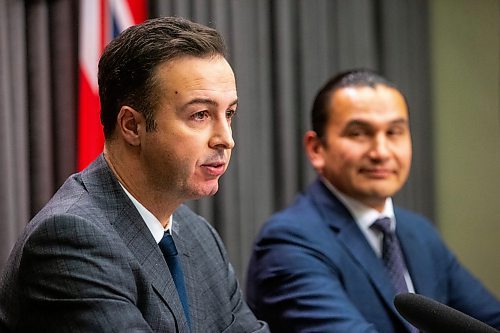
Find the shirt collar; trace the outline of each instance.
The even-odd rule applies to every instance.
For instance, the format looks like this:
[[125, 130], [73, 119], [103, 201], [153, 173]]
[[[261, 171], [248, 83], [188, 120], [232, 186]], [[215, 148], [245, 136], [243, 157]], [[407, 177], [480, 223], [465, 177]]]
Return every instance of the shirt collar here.
[[354, 199], [344, 194], [334, 187], [328, 180], [323, 177], [320, 178], [325, 185], [346, 207], [352, 215], [359, 227], [364, 230], [369, 229], [375, 220], [384, 217], [388, 217], [391, 221], [391, 230], [395, 230], [395, 223], [396, 225], [393, 203], [391, 197], [387, 198], [384, 206], [384, 210], [381, 212], [373, 208], [369, 207]]
[[126, 194], [130, 199], [138, 211], [154, 238], [157, 243], [159, 243], [167, 230], [171, 230], [173, 222], [172, 216], [169, 217], [169, 223], [165, 229], [158, 219], [134, 197], [130, 194], [124, 186], [119, 182], [120, 185]]

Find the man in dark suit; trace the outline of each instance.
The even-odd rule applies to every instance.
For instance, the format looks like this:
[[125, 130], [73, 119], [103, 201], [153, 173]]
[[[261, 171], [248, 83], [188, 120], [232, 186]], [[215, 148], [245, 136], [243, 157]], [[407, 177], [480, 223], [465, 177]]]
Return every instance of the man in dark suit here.
[[21, 332], [268, 332], [267, 325], [257, 320], [245, 302], [223, 245], [215, 230], [202, 218], [183, 205], [183, 201], [216, 194], [218, 187], [218, 180], [226, 170], [234, 143], [231, 130], [231, 120], [238, 106], [234, 74], [224, 55], [225, 47], [221, 37], [215, 30], [180, 18], [158, 18], [128, 29], [108, 45], [99, 63], [99, 89], [101, 101], [101, 116], [105, 137], [104, 152], [85, 170], [70, 177], [49, 202], [29, 223], [13, 250], [0, 280], [0, 331]]
[[393, 206], [391, 198], [403, 185], [409, 173], [411, 160], [411, 140], [406, 100], [394, 85], [376, 73], [366, 70], [356, 70], [340, 74], [328, 82], [317, 95], [312, 110], [312, 130], [305, 133], [305, 150], [319, 177], [291, 206], [273, 216], [263, 227], [257, 238], [248, 271], [247, 284], [247, 302], [258, 318], [267, 320], [272, 332], [333, 332], [337, 333], [376, 332], [387, 333], [416, 331], [396, 311], [392, 301], [397, 293], [414, 292], [427, 296], [466, 313], [500, 329], [500, 303], [457, 260], [447, 248], [427, 219], [409, 211]]

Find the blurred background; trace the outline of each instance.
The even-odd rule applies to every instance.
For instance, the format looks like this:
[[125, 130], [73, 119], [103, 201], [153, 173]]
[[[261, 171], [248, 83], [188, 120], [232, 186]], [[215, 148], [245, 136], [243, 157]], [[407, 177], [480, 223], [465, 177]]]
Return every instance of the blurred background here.
[[0, 0], [0, 210], [0, 270], [4, 264], [14, 243], [28, 221], [48, 200], [69, 175], [84, 167], [102, 150], [102, 138], [98, 121], [99, 108], [96, 96], [96, 66], [100, 52], [113, 35], [130, 25], [151, 17], [172, 15], [185, 17], [218, 29], [225, 38], [229, 49], [229, 60], [237, 75], [239, 110], [234, 126], [236, 148], [228, 171], [217, 196], [187, 203], [214, 225], [222, 236], [242, 284], [253, 240], [261, 224], [274, 212], [284, 207], [315, 177], [302, 149], [302, 135], [309, 127], [309, 112], [315, 93], [326, 80], [339, 71], [359, 67], [368, 67], [379, 71], [397, 84], [409, 99], [414, 158], [410, 179], [395, 199], [396, 204], [415, 210], [432, 219], [445, 241], [463, 263], [500, 298], [500, 291], [500, 98], [500, 0], [125, 0]]

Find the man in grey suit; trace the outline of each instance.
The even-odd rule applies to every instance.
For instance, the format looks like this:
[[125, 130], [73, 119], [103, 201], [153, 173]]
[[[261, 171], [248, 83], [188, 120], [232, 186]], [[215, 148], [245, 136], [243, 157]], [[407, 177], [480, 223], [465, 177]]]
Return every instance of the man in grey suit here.
[[[13, 250], [0, 280], [0, 331], [29, 332], [268, 332], [267, 325], [257, 320], [246, 304], [222, 242], [214, 229], [202, 218], [183, 205], [183, 201], [216, 194], [219, 178], [226, 170], [234, 143], [231, 130], [231, 120], [238, 106], [234, 74], [224, 55], [225, 47], [220, 35], [213, 29], [179, 18], [158, 18], [130, 28], [109, 44], [99, 62], [99, 90], [101, 102], [101, 120], [104, 130], [105, 144], [103, 153], [83, 171], [70, 177], [49, 202], [29, 223]], [[173, 237], [178, 254], [163, 254], [159, 246], [167, 236]], [[175, 258], [176, 268], [171, 268], [168, 256]]]

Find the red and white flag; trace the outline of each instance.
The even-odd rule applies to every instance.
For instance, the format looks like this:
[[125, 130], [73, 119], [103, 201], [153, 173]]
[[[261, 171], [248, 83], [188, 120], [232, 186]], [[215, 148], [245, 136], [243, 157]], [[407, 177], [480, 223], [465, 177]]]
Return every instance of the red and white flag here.
[[147, 17], [147, 0], [80, 0], [79, 83], [78, 139], [77, 166], [78, 170], [82, 170], [102, 152], [104, 140], [102, 126], [100, 122], [100, 108], [97, 79], [98, 61], [106, 45], [123, 30], [130, 26], [144, 21]]

